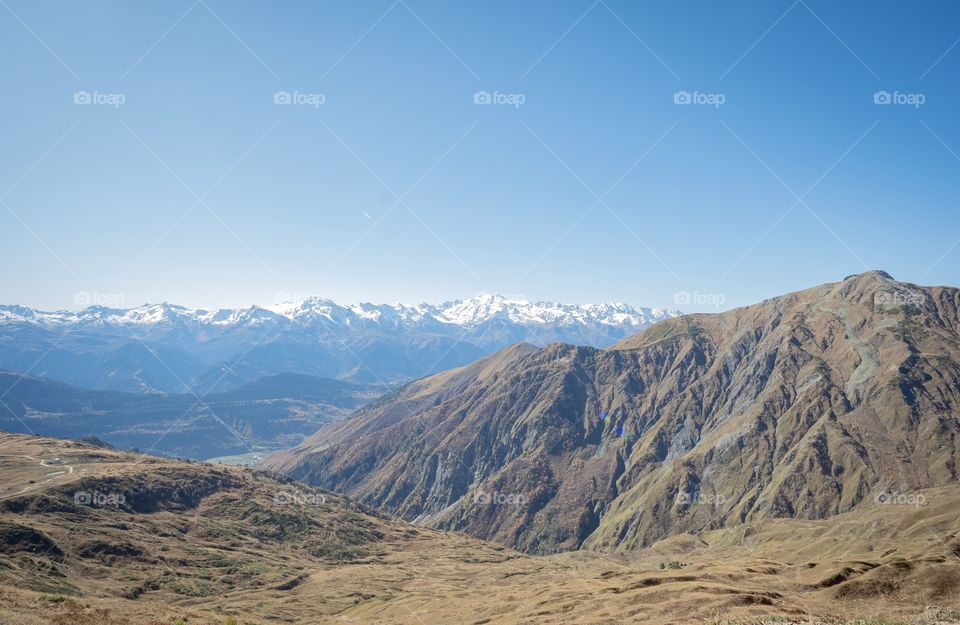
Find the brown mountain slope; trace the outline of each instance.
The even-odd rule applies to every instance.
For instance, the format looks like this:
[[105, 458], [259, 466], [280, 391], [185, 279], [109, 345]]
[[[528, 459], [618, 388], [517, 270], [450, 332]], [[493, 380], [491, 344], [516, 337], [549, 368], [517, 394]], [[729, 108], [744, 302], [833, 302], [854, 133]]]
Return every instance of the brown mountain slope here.
[[336, 430], [321, 430], [306, 444], [273, 462], [288, 474], [435, 527], [457, 529], [536, 553], [576, 548], [635, 549], [672, 534], [701, 531], [771, 518], [821, 519], [873, 503], [879, 493], [903, 494], [956, 481], [960, 400], [960, 291], [953, 288], [928, 288], [897, 282], [882, 272], [872, 272], [716, 315], [692, 315], [664, 321], [604, 351], [557, 344], [525, 355], [510, 357], [484, 378], [460, 376], [454, 392], [439, 378], [429, 378], [363, 410]]
[[[314, 449], [318, 444], [325, 445], [368, 434], [367, 428], [382, 429], [441, 402], [454, 398], [470, 385], [483, 382], [515, 360], [536, 351], [537, 347], [528, 343], [518, 343], [468, 365], [413, 381], [367, 406], [372, 411], [378, 415], [376, 421], [355, 421], [350, 427], [341, 427], [339, 422], [324, 430], [322, 437], [317, 434], [305, 440], [301, 447]], [[277, 466], [284, 466], [287, 459], [292, 457], [289, 452], [277, 452], [270, 461]]]
[[371, 513], [346, 499], [245, 468], [179, 462], [102, 449], [75, 442], [0, 433], [0, 625], [250, 625], [272, 623], [323, 625], [621, 625], [801, 623], [819, 625], [866, 622], [852, 617], [877, 617], [869, 623], [933, 625], [960, 621], [960, 485], [922, 491], [925, 506], [890, 505], [842, 514], [825, 521], [768, 520], [691, 536], [683, 534], [630, 554], [596, 554], [585, 551], [534, 557], [460, 534], [419, 527]]

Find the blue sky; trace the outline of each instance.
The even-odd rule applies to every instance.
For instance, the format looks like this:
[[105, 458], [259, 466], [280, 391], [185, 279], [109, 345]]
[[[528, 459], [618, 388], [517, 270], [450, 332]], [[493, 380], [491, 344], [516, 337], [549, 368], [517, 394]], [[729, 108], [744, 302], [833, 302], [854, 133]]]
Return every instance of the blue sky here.
[[[618, 301], [673, 307], [677, 291], [696, 294], [686, 310], [727, 308], [875, 268], [920, 284], [960, 284], [960, 131], [958, 75], [960, 68], [960, 6], [953, 2], [849, 2], [774, 0], [766, 2], [482, 1], [228, 2], [224, 0], [149, 2], [1, 0], [0, 7], [3, 148], [0, 152], [0, 302], [75, 309], [79, 292], [129, 306], [162, 301], [209, 307], [270, 303], [280, 296], [322, 295], [343, 302], [440, 301], [491, 292], [571, 302]], [[494, 103], [476, 104], [475, 94], [486, 91]]]

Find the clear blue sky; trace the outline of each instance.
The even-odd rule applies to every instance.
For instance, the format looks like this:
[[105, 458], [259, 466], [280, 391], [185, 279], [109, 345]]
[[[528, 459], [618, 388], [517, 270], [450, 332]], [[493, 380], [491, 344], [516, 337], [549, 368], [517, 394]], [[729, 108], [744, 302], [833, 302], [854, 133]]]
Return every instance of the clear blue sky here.
[[[487, 291], [572, 302], [615, 301], [672, 307], [676, 291], [720, 296], [724, 309], [876, 267], [921, 284], [960, 284], [960, 115], [960, 5], [954, 2], [784, 0], [728, 2], [448, 1], [229, 2], [222, 0], [152, 2], [1, 0], [0, 17], [3, 141], [0, 156], [0, 302], [73, 309], [77, 291], [122, 296], [126, 306], [162, 301], [209, 307], [270, 303], [278, 292], [321, 295], [345, 302], [443, 301]], [[478, 90], [521, 95], [522, 104], [499, 103], [474, 104]], [[902, 101], [923, 104], [874, 104], [876, 91], [898, 92]], [[673, 103], [682, 90], [722, 105]], [[277, 91], [298, 92], [302, 104], [274, 104]], [[683, 308], [710, 311], [715, 305], [703, 298]], [[77, 92], [90, 92], [93, 104], [74, 103]]]

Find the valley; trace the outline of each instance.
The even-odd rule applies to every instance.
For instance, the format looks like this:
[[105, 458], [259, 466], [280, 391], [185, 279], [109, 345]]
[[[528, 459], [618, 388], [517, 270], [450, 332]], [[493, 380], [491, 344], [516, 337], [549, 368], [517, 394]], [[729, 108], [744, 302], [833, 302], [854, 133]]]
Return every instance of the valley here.
[[252, 382], [233, 391], [202, 396], [195, 394], [145, 394], [83, 389], [44, 379], [0, 371], [0, 428], [9, 432], [34, 433], [77, 439], [92, 435], [118, 448], [136, 448], [150, 453], [193, 459], [203, 459], [244, 454], [249, 457], [238, 459], [245, 462], [297, 443], [325, 423], [345, 418], [355, 409], [380, 396], [383, 388], [296, 374], [280, 374]]

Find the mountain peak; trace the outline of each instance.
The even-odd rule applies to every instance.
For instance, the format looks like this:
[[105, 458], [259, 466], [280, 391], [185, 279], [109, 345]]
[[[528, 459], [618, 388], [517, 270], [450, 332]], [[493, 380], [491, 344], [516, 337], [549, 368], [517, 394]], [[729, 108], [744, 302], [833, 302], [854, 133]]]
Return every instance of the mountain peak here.
[[852, 274], [845, 277], [844, 281], [852, 280], [871, 279], [880, 278], [892, 281], [897, 281], [887, 272], [880, 269], [876, 269], [874, 270], [870, 270], [857, 274]]

